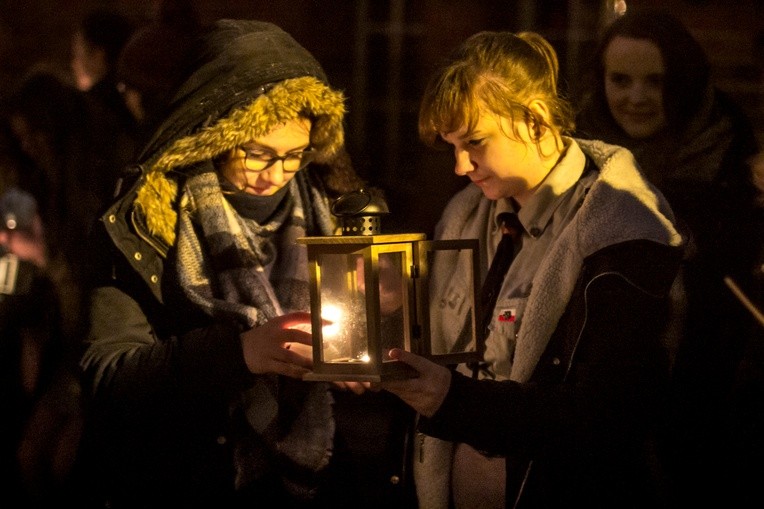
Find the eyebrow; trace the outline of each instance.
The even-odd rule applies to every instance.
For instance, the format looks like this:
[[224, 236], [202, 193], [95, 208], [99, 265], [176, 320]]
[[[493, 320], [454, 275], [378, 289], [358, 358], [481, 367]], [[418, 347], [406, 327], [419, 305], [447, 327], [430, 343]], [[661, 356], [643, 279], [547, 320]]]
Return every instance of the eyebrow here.
[[[244, 144], [240, 146], [243, 150], [254, 151], [259, 151], [268, 152], [278, 156], [278, 152], [272, 147], [264, 145], [258, 143], [254, 143], [251, 145]], [[299, 147], [290, 149], [286, 152], [287, 154], [300, 151], [303, 151], [310, 148], [310, 142]]]
[[484, 137], [488, 135], [479, 129], [473, 129], [475, 130], [465, 132], [464, 134], [457, 136], [457, 138], [461, 141], [472, 139], [478, 137]]

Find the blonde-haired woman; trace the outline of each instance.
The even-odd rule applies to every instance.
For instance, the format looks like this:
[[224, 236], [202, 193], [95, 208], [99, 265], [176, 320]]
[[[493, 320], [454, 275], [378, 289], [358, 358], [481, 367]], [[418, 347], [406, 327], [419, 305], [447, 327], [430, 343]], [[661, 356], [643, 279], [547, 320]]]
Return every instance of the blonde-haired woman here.
[[[668, 379], [668, 354], [660, 340], [670, 301], [668, 293], [677, 272], [683, 244], [667, 202], [641, 175], [631, 153], [620, 147], [569, 137], [574, 125], [571, 109], [557, 89], [558, 63], [554, 48], [536, 33], [481, 32], [467, 39], [430, 81], [421, 104], [418, 130], [424, 142], [453, 151], [455, 173], [469, 177], [471, 183], [449, 201], [435, 232], [438, 238], [480, 238], [484, 297], [477, 323], [486, 330], [485, 363], [449, 370], [405, 351], [393, 350], [390, 355], [418, 369], [420, 378], [382, 383], [422, 415], [415, 465], [420, 507], [655, 507], [647, 454]], [[471, 312], [464, 304], [469, 289], [459, 267], [444, 263], [436, 267], [432, 290], [435, 338], [446, 348], [456, 343]], [[496, 269], [501, 259], [509, 265], [505, 273]], [[515, 240], [505, 249], [511, 231]]]

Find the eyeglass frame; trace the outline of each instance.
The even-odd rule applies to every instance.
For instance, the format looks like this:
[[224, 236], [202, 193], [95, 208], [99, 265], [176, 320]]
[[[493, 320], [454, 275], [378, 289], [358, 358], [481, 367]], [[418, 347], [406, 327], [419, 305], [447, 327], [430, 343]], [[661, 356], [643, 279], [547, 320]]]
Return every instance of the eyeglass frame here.
[[[308, 166], [310, 163], [314, 162], [317, 151], [309, 147], [305, 149], [288, 153], [282, 156], [280, 156], [266, 149], [251, 149], [242, 146], [237, 147], [244, 152], [244, 163], [245, 171], [256, 173], [260, 173], [267, 170], [273, 166], [280, 160], [282, 163], [282, 172], [291, 174], [296, 173]], [[250, 156], [258, 153], [271, 156], [267, 160], [255, 159], [258, 163], [266, 163], [263, 167], [259, 169], [250, 168]], [[297, 169], [292, 170], [288, 169], [286, 163], [299, 154], [299, 164]]]

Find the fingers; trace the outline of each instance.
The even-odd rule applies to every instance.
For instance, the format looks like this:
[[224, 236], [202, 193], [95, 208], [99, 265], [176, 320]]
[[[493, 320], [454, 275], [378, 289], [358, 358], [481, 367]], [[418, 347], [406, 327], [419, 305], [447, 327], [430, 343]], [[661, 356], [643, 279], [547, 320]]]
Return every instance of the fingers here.
[[355, 394], [360, 395], [366, 392], [366, 390], [370, 388], [370, 382], [341, 381], [336, 381], [332, 383], [337, 387], [343, 390], [349, 390]]
[[272, 324], [281, 328], [288, 329], [292, 327], [311, 324], [311, 314], [308, 312], [295, 312], [280, 316], [270, 319], [268, 323]]
[[[310, 334], [300, 330], [284, 328], [285, 324], [292, 323], [297, 323], [306, 316], [311, 316], [307, 313], [296, 313], [283, 317], [278, 317], [261, 326], [246, 331], [240, 335], [245, 361], [250, 372], [260, 374], [270, 372], [290, 376], [301, 377], [307, 369], [312, 367], [312, 355], [304, 355], [308, 346], [312, 344]], [[286, 367], [289, 363], [293, 367]]]
[[406, 363], [420, 373], [425, 373], [431, 370], [433, 363], [425, 358], [399, 348], [392, 348], [389, 353], [390, 358]]
[[304, 357], [312, 358], [313, 350], [312, 345], [307, 345], [300, 343], [287, 343], [284, 348], [288, 349]]
[[311, 368], [313, 364], [311, 357], [307, 357], [301, 354], [296, 351], [289, 349], [282, 349], [283, 353], [283, 359], [276, 359], [284, 362], [289, 363], [306, 368]]
[[379, 388], [384, 389], [396, 395], [422, 415], [429, 417], [433, 415], [441, 405], [445, 398], [451, 382], [451, 372], [446, 368], [415, 354], [401, 349], [395, 348], [388, 353], [391, 358], [404, 362], [412, 367], [419, 373], [418, 377], [406, 379], [385, 381], [379, 384]]
[[293, 363], [274, 361], [269, 372], [297, 379], [302, 379], [304, 375], [310, 372], [310, 370]]
[[312, 346], [312, 335], [304, 331], [297, 329], [286, 329], [278, 332], [278, 336], [280, 339], [282, 344], [289, 343], [299, 343], [304, 345]]
[[274, 373], [300, 379], [312, 369], [312, 359], [309, 357], [305, 357], [294, 351], [284, 348], [275, 348], [270, 355], [264, 354], [258, 369], [260, 373]]

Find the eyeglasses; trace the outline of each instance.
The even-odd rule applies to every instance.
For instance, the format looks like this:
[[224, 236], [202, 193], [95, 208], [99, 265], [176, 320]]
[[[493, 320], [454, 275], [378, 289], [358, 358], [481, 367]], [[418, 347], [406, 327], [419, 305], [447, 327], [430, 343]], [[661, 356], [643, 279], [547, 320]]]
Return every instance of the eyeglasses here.
[[306, 167], [315, 160], [316, 150], [309, 149], [293, 152], [280, 156], [268, 151], [251, 149], [240, 147], [245, 153], [244, 161], [246, 169], [253, 172], [262, 172], [273, 166], [276, 162], [281, 161], [284, 173], [295, 173]]

